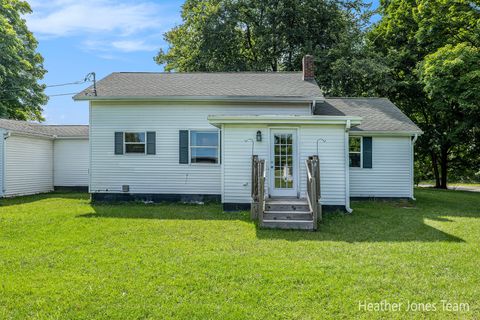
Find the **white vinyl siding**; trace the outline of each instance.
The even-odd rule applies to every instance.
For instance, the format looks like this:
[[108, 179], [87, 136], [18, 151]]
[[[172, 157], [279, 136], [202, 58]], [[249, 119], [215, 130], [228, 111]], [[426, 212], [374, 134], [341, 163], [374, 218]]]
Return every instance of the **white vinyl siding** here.
[[6, 140], [5, 157], [5, 196], [14, 196], [53, 191], [53, 145], [52, 140], [44, 139], [35, 137], [19, 136], [13, 134]]
[[[215, 115], [234, 114], [238, 115], [253, 114], [298, 114], [307, 115], [311, 113], [308, 104], [300, 105], [270, 104], [253, 105], [233, 104], [226, 105], [218, 104], [186, 104], [175, 103], [169, 104], [133, 102], [132, 103], [92, 102], [90, 119], [91, 157], [91, 179], [90, 192], [120, 193], [122, 185], [129, 185], [131, 193], [199, 194], [221, 194], [221, 164], [206, 165], [184, 164], [179, 164], [179, 130], [217, 130], [207, 120], [208, 115]], [[114, 155], [114, 131], [156, 131], [156, 154], [148, 157], [131, 156], [127, 157], [119, 157]]]
[[5, 160], [4, 155], [4, 135], [6, 132], [6, 131], [0, 128], [0, 197], [2, 197], [4, 193], [4, 187], [5, 189], [4, 180], [4, 164]]
[[[252, 142], [247, 139], [254, 140], [254, 149], [253, 154], [258, 155], [260, 159], [266, 159], [267, 176], [265, 182], [266, 187], [268, 191], [269, 179], [268, 172], [270, 167], [268, 162], [270, 146], [269, 143], [270, 138], [268, 127], [264, 125], [254, 125], [250, 126], [242, 125], [223, 125], [223, 156], [222, 161], [224, 168], [224, 188], [223, 203], [251, 203], [251, 172]], [[259, 129], [262, 133], [262, 142], [256, 142], [256, 134]]]
[[[299, 178], [298, 185], [301, 197], [306, 197], [306, 176], [305, 161], [308, 157], [317, 153], [317, 142], [319, 138], [326, 139], [325, 143], [318, 142], [320, 160], [321, 176], [321, 189], [322, 203], [326, 205], [345, 205], [345, 196], [344, 125], [328, 125], [322, 126], [304, 125], [297, 127], [298, 153], [299, 157], [298, 162]], [[255, 140], [254, 151], [261, 158], [266, 160], [267, 173], [266, 186], [268, 191], [270, 163], [270, 140], [269, 127], [262, 125], [243, 126], [237, 125], [224, 125], [223, 131], [224, 141], [224, 196], [223, 203], [250, 203], [251, 199], [251, 162], [252, 146], [250, 141], [244, 141], [250, 139]], [[262, 130], [262, 142], [255, 142], [257, 130]], [[272, 126], [271, 128], [282, 128]], [[295, 127], [287, 127], [290, 129]]]
[[355, 197], [410, 197], [412, 188], [411, 183], [411, 141], [410, 137], [388, 137], [372, 136], [372, 168], [365, 169], [359, 168], [350, 168], [350, 196]]
[[58, 139], [54, 141], [54, 185], [57, 186], [75, 187], [82, 186], [88, 186], [89, 151], [88, 139]]
[[[320, 164], [320, 173], [321, 203], [324, 205], [345, 205], [346, 186], [345, 167], [345, 125], [325, 125], [323, 126], [302, 126], [300, 140], [301, 156], [300, 163], [301, 185], [301, 196], [306, 198], [306, 174], [305, 161], [309, 156], [317, 154], [317, 140], [318, 142], [318, 153]], [[326, 142], [318, 141], [319, 138], [324, 139]]]

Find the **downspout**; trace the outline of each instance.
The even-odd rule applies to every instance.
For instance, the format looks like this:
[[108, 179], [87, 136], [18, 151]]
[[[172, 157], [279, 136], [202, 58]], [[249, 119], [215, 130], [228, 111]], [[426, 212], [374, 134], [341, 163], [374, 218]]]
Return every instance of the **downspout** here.
[[311, 115], [314, 115], [316, 106], [316, 100], [314, 99], [312, 100]]
[[411, 198], [412, 200], [416, 200], [416, 198], [414, 196], [414, 145], [418, 138], [418, 134], [415, 134], [412, 140], [411, 141], [411, 168], [410, 172], [411, 182]]
[[352, 213], [353, 211], [350, 207], [350, 200], [349, 179], [349, 131], [351, 127], [351, 121], [347, 119], [345, 127], [344, 140], [344, 147], [345, 145], [344, 151], [345, 173], [345, 208], [348, 213]]
[[1, 188], [2, 186], [2, 192], [1, 196], [3, 197], [6, 191], [5, 188], [6, 166], [6, 140], [11, 136], [11, 132], [9, 131], [5, 132], [4, 131], [3, 138], [2, 149], [3, 147], [2, 154], [2, 173], [1, 171], [2, 179], [2, 183]]

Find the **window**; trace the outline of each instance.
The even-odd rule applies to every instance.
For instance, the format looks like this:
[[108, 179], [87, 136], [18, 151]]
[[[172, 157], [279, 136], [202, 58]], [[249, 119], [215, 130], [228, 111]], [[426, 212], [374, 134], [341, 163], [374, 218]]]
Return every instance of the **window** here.
[[219, 163], [219, 131], [190, 131], [190, 163], [200, 163], [215, 164]]
[[356, 167], [360, 168], [361, 166], [362, 143], [362, 137], [350, 137], [349, 140], [349, 166], [352, 167]]
[[145, 154], [146, 146], [145, 132], [125, 132], [124, 135], [125, 154]]

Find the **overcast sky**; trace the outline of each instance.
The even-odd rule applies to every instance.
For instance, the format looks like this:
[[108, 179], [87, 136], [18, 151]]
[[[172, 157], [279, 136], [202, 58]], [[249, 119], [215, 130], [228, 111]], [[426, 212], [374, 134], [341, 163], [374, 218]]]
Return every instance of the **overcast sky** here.
[[[99, 80], [113, 71], [164, 71], [152, 60], [159, 48], [168, 49], [162, 34], [181, 22], [180, 15], [182, 1], [142, 0], [52, 0], [48, 1], [38, 0], [29, 0], [34, 13], [25, 17], [28, 25], [39, 41], [39, 51], [45, 59], [44, 65], [48, 71], [43, 82], [49, 85], [78, 81], [83, 79], [90, 72], [95, 71]], [[61, 96], [51, 97], [44, 109], [44, 115], [47, 124], [88, 124], [88, 102], [73, 102], [71, 96]], [[68, 93], [81, 91], [87, 85], [75, 85], [47, 89], [47, 95]]]

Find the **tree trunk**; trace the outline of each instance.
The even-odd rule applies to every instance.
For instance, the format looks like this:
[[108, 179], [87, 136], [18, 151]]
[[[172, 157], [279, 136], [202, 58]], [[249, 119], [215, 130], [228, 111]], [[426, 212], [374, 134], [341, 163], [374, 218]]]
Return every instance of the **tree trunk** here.
[[440, 180], [440, 176], [438, 168], [438, 164], [437, 155], [436, 156], [435, 152], [431, 151], [431, 155], [433, 171], [435, 179], [435, 188], [440, 188], [441, 183]]
[[443, 189], [447, 189], [447, 181], [448, 161], [448, 152], [447, 148], [442, 148], [441, 152], [441, 156], [440, 161], [441, 161], [440, 165], [441, 169], [441, 179], [440, 188]]

